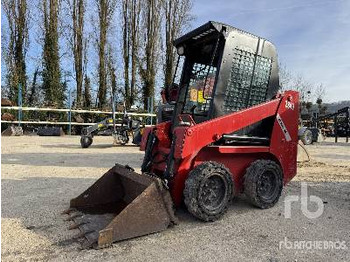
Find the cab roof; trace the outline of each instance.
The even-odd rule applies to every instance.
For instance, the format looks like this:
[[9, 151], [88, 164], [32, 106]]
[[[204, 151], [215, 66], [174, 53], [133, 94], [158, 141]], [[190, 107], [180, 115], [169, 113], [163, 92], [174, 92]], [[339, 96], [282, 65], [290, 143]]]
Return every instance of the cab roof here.
[[263, 38], [250, 33], [240, 29], [234, 27], [223, 23], [212, 21], [210, 21], [191, 31], [177, 39], [173, 41], [174, 46], [176, 47], [182, 44], [189, 44], [204, 36], [214, 33], [214, 32], [223, 34], [225, 38], [229, 32], [234, 31], [248, 35], [252, 37], [253, 38], [258, 38], [263, 39], [267, 41], [267, 40]]

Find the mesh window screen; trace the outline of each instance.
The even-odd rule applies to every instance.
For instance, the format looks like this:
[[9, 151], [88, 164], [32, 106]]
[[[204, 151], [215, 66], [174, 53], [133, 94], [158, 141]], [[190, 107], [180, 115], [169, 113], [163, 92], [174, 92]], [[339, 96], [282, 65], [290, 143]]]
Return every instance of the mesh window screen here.
[[[255, 57], [254, 53], [244, 50], [236, 48], [233, 57], [233, 63], [225, 95], [224, 110], [228, 112], [238, 111], [245, 108], [264, 102], [266, 99], [267, 90], [269, 81], [272, 64], [272, 59], [260, 56]], [[256, 58], [255, 65], [255, 71], [254, 68], [254, 61]]]

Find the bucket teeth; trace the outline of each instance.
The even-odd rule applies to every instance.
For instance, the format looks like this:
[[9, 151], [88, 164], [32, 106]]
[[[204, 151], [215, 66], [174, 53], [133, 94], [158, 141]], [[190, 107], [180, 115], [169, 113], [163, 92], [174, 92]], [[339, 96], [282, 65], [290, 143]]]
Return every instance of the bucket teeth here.
[[66, 214], [68, 215], [72, 212], [76, 211], [76, 209], [74, 208], [69, 208], [60, 213], [63, 215]]
[[75, 223], [69, 226], [68, 229], [71, 230], [76, 229], [85, 224], [87, 223], [85, 222], [81, 222], [79, 223]]
[[80, 232], [80, 233], [73, 237], [73, 239], [78, 239], [83, 238], [88, 234], [95, 232], [94, 230], [90, 230], [85, 232]]
[[94, 241], [93, 243], [89, 241], [86, 239], [81, 243], [81, 248], [84, 249], [88, 249], [93, 247], [94, 245]]
[[83, 214], [79, 212], [75, 214], [74, 214], [64, 220], [67, 221], [71, 221], [76, 218], [84, 216], [83, 215]]

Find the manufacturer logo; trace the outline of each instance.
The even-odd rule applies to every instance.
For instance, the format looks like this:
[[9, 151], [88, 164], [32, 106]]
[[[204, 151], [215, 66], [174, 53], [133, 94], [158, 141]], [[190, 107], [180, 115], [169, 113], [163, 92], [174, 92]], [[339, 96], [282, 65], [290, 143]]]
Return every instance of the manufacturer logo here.
[[295, 107], [293, 102], [286, 100], [285, 103], [285, 108], [288, 109], [294, 110], [294, 106]]

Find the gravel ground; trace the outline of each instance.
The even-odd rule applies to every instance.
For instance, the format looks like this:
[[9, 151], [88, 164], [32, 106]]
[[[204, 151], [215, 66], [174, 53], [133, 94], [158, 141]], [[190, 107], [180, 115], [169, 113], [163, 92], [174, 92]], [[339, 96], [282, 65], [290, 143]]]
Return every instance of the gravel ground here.
[[[350, 144], [326, 142], [308, 146], [312, 161], [299, 163], [298, 175], [285, 189], [279, 203], [273, 208], [266, 210], [260, 210], [249, 205], [242, 196], [235, 199], [226, 214], [221, 220], [210, 223], [204, 223], [195, 219], [183, 209], [176, 211], [181, 223], [163, 232], [114, 244], [112, 247], [100, 250], [79, 250], [79, 245], [71, 241], [72, 236], [79, 232], [67, 230], [68, 222], [64, 222], [60, 212], [68, 207], [69, 200], [79, 194], [117, 162], [130, 165], [138, 171], [144, 154], [134, 146], [118, 147], [111, 147], [111, 137], [97, 137], [90, 149], [80, 149], [79, 137], [1, 137], [2, 168], [1, 253], [3, 261], [95, 261], [99, 260], [112, 261], [292, 261], [350, 261]], [[301, 210], [300, 201], [292, 204], [292, 218], [285, 218], [284, 207], [285, 197], [293, 195], [300, 196], [301, 181], [308, 181], [308, 193], [320, 197], [324, 204], [324, 213], [316, 219], [307, 218]], [[323, 248], [324, 242], [317, 249], [314, 242], [294, 242], [296, 241], [325, 241], [334, 247]], [[316, 206], [311, 202], [308, 207], [310, 211], [316, 211]], [[300, 161], [307, 159], [305, 153], [300, 151]], [[290, 246], [300, 243], [295, 248]]]

